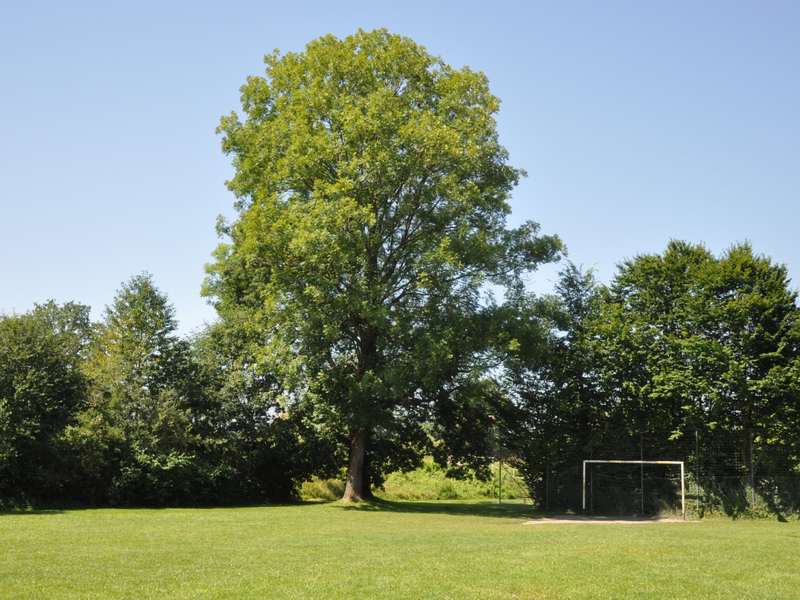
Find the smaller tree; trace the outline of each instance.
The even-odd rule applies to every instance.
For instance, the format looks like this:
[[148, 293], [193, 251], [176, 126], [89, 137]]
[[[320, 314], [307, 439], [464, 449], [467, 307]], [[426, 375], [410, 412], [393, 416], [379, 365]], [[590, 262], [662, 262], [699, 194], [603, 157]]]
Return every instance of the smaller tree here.
[[710, 419], [729, 429], [763, 428], [772, 429], [793, 420], [798, 424], [800, 397], [793, 388], [792, 375], [800, 358], [800, 308], [797, 303], [797, 291], [790, 289], [786, 265], [774, 265], [768, 257], [756, 255], [748, 243], [734, 245], [723, 254], [704, 278], [702, 292], [697, 295], [704, 306], [700, 323], [701, 335], [714, 343], [719, 363], [718, 379], [708, 411]]
[[177, 502], [178, 495], [191, 502], [190, 482], [186, 480], [194, 470], [194, 446], [198, 440], [192, 428], [189, 394], [192, 384], [192, 367], [189, 344], [176, 335], [177, 324], [174, 308], [156, 286], [148, 273], [143, 273], [124, 283], [105, 312], [103, 321], [96, 326], [88, 367], [93, 383], [90, 409], [83, 416], [84, 424], [97, 434], [107, 436], [107, 447], [113, 450], [111, 459], [118, 473], [116, 493], [133, 501], [160, 504]]
[[122, 284], [111, 305], [106, 307], [103, 321], [97, 326], [92, 358], [92, 373], [100, 389], [109, 397], [113, 396], [130, 407], [130, 421], [140, 421], [148, 408], [140, 404], [170, 388], [179, 387], [184, 378], [189, 346], [176, 335], [177, 323], [174, 307], [169, 303], [168, 298], [157, 289], [150, 274], [143, 273]]
[[550, 473], [566, 465], [571, 469], [575, 461], [576, 440], [583, 440], [581, 447], [589, 441], [604, 417], [605, 404], [599, 391], [597, 370], [587, 344], [587, 324], [596, 314], [602, 289], [591, 271], [585, 272], [569, 262], [560, 273], [555, 289], [556, 295], [547, 297], [519, 296], [516, 315], [503, 330], [517, 343], [507, 344], [503, 382], [511, 402], [499, 414], [503, 416], [502, 427], [507, 446], [519, 460], [519, 466], [525, 475], [532, 493], [537, 494], [544, 505], [545, 483]]
[[643, 255], [622, 264], [597, 317], [589, 324], [592, 349], [602, 372], [604, 392], [613, 406], [611, 411], [619, 423], [633, 424], [640, 430], [669, 429], [679, 432], [689, 428], [710, 426], [738, 432], [751, 427], [778, 428], [798, 424], [797, 410], [800, 404], [792, 379], [800, 353], [798, 323], [800, 316], [796, 292], [790, 289], [786, 266], [773, 264], [769, 258], [754, 254], [749, 243], [734, 245], [717, 259], [703, 247], [672, 240], [663, 255]]
[[64, 428], [72, 422], [86, 398], [87, 382], [83, 372], [84, 353], [89, 336], [89, 307], [67, 302], [60, 306], [51, 301], [27, 313], [0, 316], [0, 496], [26, 501], [51, 497], [58, 494], [63, 477], [53, 468], [57, 461], [55, 441]]
[[713, 341], [700, 334], [699, 325], [707, 311], [702, 291], [708, 275], [715, 267], [716, 259], [705, 247], [672, 240], [662, 255], [640, 255], [619, 265], [619, 271], [602, 301], [596, 316], [588, 324], [587, 339], [600, 374], [609, 428], [637, 432], [658, 429], [680, 430], [695, 427], [706, 421], [702, 407], [711, 393], [718, 363]]
[[203, 437], [206, 454], [219, 473], [216, 483], [227, 487], [218, 491], [219, 498], [242, 501], [285, 501], [295, 496], [299, 483], [316, 475], [332, 477], [339, 473], [337, 458], [343, 451], [336, 436], [310, 413], [305, 405], [285, 406], [275, 392], [275, 377], [257, 368], [256, 354], [262, 333], [252, 325], [246, 314], [240, 313], [207, 326], [192, 339], [192, 346], [197, 369], [195, 380], [197, 389], [193, 399], [193, 429]]

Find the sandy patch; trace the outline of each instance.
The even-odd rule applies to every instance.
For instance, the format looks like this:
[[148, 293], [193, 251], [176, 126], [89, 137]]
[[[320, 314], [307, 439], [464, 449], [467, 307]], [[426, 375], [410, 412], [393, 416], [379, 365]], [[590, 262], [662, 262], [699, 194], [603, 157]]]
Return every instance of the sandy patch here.
[[567, 524], [571, 523], [610, 524], [640, 524], [698, 522], [700, 521], [684, 521], [681, 519], [669, 518], [629, 517], [580, 516], [578, 515], [560, 515], [552, 517], [532, 519], [523, 523], [525, 525], [536, 525], [558, 523]]

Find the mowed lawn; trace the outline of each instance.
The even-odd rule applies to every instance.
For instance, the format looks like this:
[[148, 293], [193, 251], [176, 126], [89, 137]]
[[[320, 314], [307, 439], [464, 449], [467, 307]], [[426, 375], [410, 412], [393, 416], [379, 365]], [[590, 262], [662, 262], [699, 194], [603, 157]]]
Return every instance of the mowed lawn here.
[[785, 598], [800, 597], [800, 523], [711, 520], [701, 522], [624, 525], [598, 524], [553, 524], [523, 526], [531, 511], [519, 506], [499, 507], [486, 502], [381, 502], [374, 506], [354, 508], [332, 503], [226, 509], [104, 510], [0, 514], [0, 598], [158, 598], [191, 599], [232, 598], [450, 598], [454, 599], [523, 598]]

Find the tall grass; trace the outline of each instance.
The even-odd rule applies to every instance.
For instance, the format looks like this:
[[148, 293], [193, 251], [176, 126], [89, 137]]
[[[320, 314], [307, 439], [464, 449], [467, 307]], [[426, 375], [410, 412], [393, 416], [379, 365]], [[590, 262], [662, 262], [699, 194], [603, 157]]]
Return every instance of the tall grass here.
[[[421, 467], [413, 471], [405, 473], [396, 472], [389, 475], [382, 488], [375, 491], [376, 497], [387, 500], [464, 500], [497, 499], [499, 494], [499, 480], [497, 476], [497, 464], [493, 468], [493, 475], [490, 481], [481, 481], [473, 476], [465, 479], [456, 479], [448, 476], [448, 472], [428, 457]], [[304, 500], [336, 500], [342, 497], [345, 485], [343, 479], [315, 479], [302, 485], [301, 495]], [[508, 471], [504, 470], [504, 480], [502, 492], [503, 499], [515, 499], [528, 496], [524, 486], [510, 480]]]

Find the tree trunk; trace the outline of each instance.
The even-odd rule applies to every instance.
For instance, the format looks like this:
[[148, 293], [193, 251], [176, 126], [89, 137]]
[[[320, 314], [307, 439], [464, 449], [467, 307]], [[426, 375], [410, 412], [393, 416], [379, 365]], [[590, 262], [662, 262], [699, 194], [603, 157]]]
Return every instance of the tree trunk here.
[[361, 428], [351, 434], [349, 460], [345, 492], [342, 498], [342, 502], [359, 502], [365, 499], [363, 491], [365, 452], [368, 432], [366, 428]]

